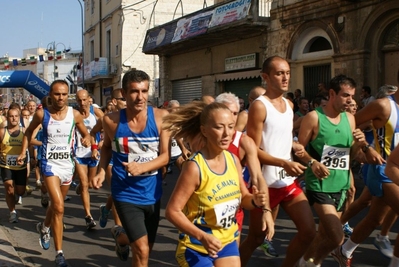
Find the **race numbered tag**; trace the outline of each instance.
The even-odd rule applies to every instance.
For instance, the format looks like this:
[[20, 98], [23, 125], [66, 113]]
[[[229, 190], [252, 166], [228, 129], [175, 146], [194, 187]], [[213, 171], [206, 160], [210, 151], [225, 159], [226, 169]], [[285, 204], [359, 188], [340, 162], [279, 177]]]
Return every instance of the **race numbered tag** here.
[[394, 147], [396, 147], [399, 143], [399, 133], [394, 133]]
[[7, 155], [6, 158], [6, 163], [9, 167], [10, 166], [14, 167], [18, 165], [17, 162], [18, 155]]
[[342, 148], [325, 145], [324, 145], [322, 154], [321, 159], [321, 163], [325, 165], [328, 169], [339, 170], [349, 170], [350, 164], [350, 148]]
[[232, 200], [218, 204], [214, 205], [214, 210], [216, 217], [216, 225], [226, 229], [230, 228], [235, 222], [235, 219], [236, 213], [240, 204], [240, 200], [241, 199], [237, 198]]
[[70, 146], [67, 144], [52, 144], [47, 146], [46, 155], [46, 159], [49, 160], [66, 160], [70, 159], [71, 155], [71, 153]]
[[[154, 160], [159, 155], [155, 152], [151, 152], [153, 153], [147, 153], [139, 154], [129, 153], [128, 158], [128, 163], [134, 162], [141, 163], [145, 163]], [[154, 171], [150, 171], [136, 176], [149, 176], [158, 174], [158, 170], [152, 170]], [[129, 176], [133, 176], [129, 173], [128, 174]]]
[[171, 147], [177, 147], [178, 146], [177, 141], [173, 138], [171, 142]]

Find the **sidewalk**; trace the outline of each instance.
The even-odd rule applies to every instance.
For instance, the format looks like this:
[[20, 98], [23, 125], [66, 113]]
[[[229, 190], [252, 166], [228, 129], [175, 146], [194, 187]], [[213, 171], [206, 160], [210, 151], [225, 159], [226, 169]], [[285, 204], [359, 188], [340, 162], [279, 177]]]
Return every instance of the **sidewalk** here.
[[7, 231], [3, 225], [0, 225], [0, 267], [21, 267], [25, 266], [12, 245], [9, 240], [5, 232], [6, 231]]

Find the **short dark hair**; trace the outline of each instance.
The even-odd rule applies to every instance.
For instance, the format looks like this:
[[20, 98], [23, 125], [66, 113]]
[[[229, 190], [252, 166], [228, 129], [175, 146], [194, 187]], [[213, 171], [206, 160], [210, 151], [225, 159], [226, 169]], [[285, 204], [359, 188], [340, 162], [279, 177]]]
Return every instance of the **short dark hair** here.
[[150, 81], [150, 77], [149, 76], [146, 72], [139, 70], [131, 70], [127, 72], [126, 72], [122, 80], [122, 87], [125, 92], [127, 91], [128, 85], [129, 83], [134, 82]]
[[315, 97], [314, 98], [312, 101], [313, 105], [317, 104], [315, 105], [320, 106], [322, 101], [323, 100], [328, 101], [327, 97], [326, 97], [322, 95], [319, 95]]
[[366, 85], [362, 87], [363, 90], [369, 94], [371, 94], [371, 88], [368, 86]]
[[301, 104], [302, 101], [305, 100], [309, 102], [309, 101], [305, 96], [304, 98], [303, 96], [298, 99], [298, 104]]
[[301, 94], [302, 93], [301, 89], [297, 89], [293, 92], [299, 92]]
[[294, 93], [291, 92], [287, 92], [287, 97], [292, 97], [290, 98], [294, 99]]
[[352, 88], [356, 88], [356, 82], [351, 78], [346, 76], [346, 75], [341, 74], [332, 78], [330, 82], [330, 88], [328, 89], [333, 89], [337, 95], [341, 89], [341, 85], [348, 85]]
[[68, 89], [68, 94], [69, 92], [69, 84], [64, 80], [57, 80], [53, 81], [50, 85], [50, 92], [52, 91], [54, 86], [57, 84], [62, 84], [66, 85]]
[[285, 59], [279, 56], [272, 56], [268, 58], [263, 62], [262, 69], [261, 73], [262, 72], [263, 73], [270, 74], [271, 68], [271, 63], [276, 59], [280, 59], [286, 61]]

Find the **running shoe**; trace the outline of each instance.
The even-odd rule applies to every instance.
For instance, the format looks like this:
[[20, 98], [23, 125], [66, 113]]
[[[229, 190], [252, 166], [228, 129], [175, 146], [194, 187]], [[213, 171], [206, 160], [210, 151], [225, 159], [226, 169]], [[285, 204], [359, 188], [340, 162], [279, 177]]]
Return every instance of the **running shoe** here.
[[258, 247], [261, 251], [262, 249], [264, 253], [266, 256], [274, 257], [278, 257], [279, 256], [275, 249], [274, 248], [272, 244], [272, 241], [265, 239], [262, 245]]
[[105, 228], [107, 223], [108, 218], [110, 213], [110, 210], [107, 210], [106, 205], [102, 204], [99, 209], [100, 209], [100, 213], [99, 222], [101, 228]]
[[393, 249], [390, 242], [389, 238], [385, 237], [380, 241], [381, 237], [378, 233], [376, 238], [375, 238], [373, 243], [375, 247], [379, 250], [381, 254], [388, 258], [392, 258], [393, 254]]
[[87, 230], [89, 230], [95, 227], [96, 225], [96, 223], [91, 216], [86, 216], [85, 218], [86, 226]]
[[350, 227], [348, 223], [348, 222], [346, 223], [342, 226], [343, 230], [344, 233], [346, 237], [350, 237], [351, 236], [353, 232], [353, 228]]
[[33, 190], [30, 186], [26, 185], [26, 187], [25, 194], [23, 195], [27, 196], [32, 194]]
[[39, 223], [36, 225], [36, 229], [39, 234], [40, 234], [39, 243], [41, 247], [45, 250], [48, 250], [50, 247], [50, 230], [47, 231], [43, 230], [43, 223]]
[[47, 208], [49, 204], [49, 197], [47, 193], [41, 193], [41, 204], [43, 208]]
[[57, 267], [69, 267], [68, 263], [67, 263], [63, 254], [64, 253], [60, 253], [56, 255], [55, 262]]
[[339, 266], [342, 267], [350, 267], [351, 265], [352, 257], [347, 258], [343, 255], [342, 254], [341, 250], [341, 246], [339, 246], [331, 252], [331, 255], [338, 264], [339, 262]]
[[111, 232], [116, 244], [115, 249], [117, 255], [119, 259], [123, 261], [127, 261], [129, 256], [129, 245], [120, 245], [117, 241], [118, 236], [123, 233], [123, 234], [127, 234], [126, 233], [122, 226], [116, 225], [115, 226], [111, 228]]
[[12, 211], [14, 212], [10, 212], [9, 221], [11, 223], [17, 223], [18, 221], [18, 219], [16, 211]]

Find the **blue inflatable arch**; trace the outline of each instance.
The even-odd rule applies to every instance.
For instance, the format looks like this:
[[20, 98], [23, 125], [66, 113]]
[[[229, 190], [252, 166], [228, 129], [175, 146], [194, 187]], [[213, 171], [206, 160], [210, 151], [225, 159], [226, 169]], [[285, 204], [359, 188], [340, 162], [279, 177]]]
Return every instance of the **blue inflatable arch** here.
[[39, 99], [42, 99], [43, 97], [48, 95], [50, 88], [45, 82], [35, 75], [32, 71], [28, 70], [18, 70], [16, 71], [0, 71], [0, 88], [9, 88], [22, 87], [28, 91]]

